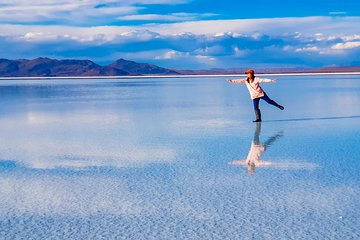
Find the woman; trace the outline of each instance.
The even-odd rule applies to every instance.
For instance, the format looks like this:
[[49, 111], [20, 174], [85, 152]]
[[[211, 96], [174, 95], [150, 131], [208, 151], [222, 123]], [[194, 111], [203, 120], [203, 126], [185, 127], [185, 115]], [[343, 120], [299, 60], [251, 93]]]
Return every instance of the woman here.
[[275, 102], [274, 100], [270, 99], [260, 86], [260, 83], [265, 82], [275, 82], [275, 80], [256, 77], [254, 74], [255, 74], [254, 70], [250, 69], [244, 73], [248, 75], [248, 77], [244, 79], [240, 79], [228, 80], [229, 82], [234, 83], [245, 83], [248, 89], [253, 102], [256, 118], [257, 119], [252, 122], [260, 122], [262, 121], [261, 117], [261, 113], [259, 107], [259, 103], [260, 99], [262, 99], [268, 103], [277, 107], [282, 110], [284, 110], [284, 107]]

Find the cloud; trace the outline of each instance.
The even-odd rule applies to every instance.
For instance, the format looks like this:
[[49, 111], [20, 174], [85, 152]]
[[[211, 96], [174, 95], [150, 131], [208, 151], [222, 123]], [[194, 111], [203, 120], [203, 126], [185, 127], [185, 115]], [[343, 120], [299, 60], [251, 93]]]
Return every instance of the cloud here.
[[352, 35], [342, 36], [341, 39], [345, 41], [353, 41], [360, 40], [360, 36], [359, 34], [356, 34]]
[[360, 47], [360, 41], [352, 41], [354, 42], [350, 42], [338, 43], [336, 44], [331, 47], [333, 49], [340, 50], [351, 49]]
[[121, 57], [160, 65], [166, 67], [189, 68], [227, 67], [237, 67], [248, 64], [273, 65], [281, 65], [285, 63], [295, 66], [347, 65], [360, 60], [356, 53], [360, 39], [360, 30], [354, 26], [360, 25], [360, 17], [308, 17], [304, 18], [258, 19], [236, 20], [200, 21], [166, 24], [146, 24], [134, 26], [95, 26], [91, 27], [81, 26], [58, 26], [22, 25], [4, 24], [0, 25], [0, 41], [3, 46], [13, 46], [2, 53], [4, 57], [10, 56], [10, 58], [34, 56], [34, 57], [43, 56], [63, 58], [87, 58], [100, 63], [109, 63]]
[[158, 24], [131, 26], [102, 26], [82, 27], [60, 26], [23, 25], [5, 24], [0, 25], [1, 35], [6, 36], [18, 34], [25, 34], [28, 32], [48, 32], [63, 35], [67, 34], [73, 36], [90, 36], [98, 34], [111, 35], [120, 35], [127, 31], [146, 31], [158, 34], [164, 36], [182, 37], [187, 34], [190, 36], [209, 36], [213, 38], [225, 38], [229, 36], [236, 38], [243, 36], [250, 36], [254, 39], [260, 39], [264, 36], [297, 36], [298, 38], [315, 35], [319, 38], [326, 36], [331, 37], [337, 37], [352, 36], [357, 38], [360, 33], [354, 26], [360, 25], [360, 17], [343, 17], [339, 18], [323, 17], [306, 17], [304, 18], [288, 18], [233, 20], [213, 20], [164, 24]]
[[157, 32], [161, 34], [178, 34], [184, 32], [190, 32], [194, 34], [199, 34], [234, 33], [254, 33], [258, 32], [264, 34], [292, 34], [296, 32], [299, 32], [303, 34], [313, 34], [320, 33], [328, 35], [332, 33], [341, 34], [339, 33], [350, 34], [358, 33], [360, 30], [355, 30], [353, 26], [360, 25], [360, 17], [302, 17], [300, 18], [285, 18], [251, 19], [219, 20], [213, 20], [168, 24], [164, 24], [152, 26], [149, 26], [148, 30]]
[[[157, 4], [180, 4], [188, 2], [179, 0], [178, 1], [156, 0], [146, 1], [140, 0], [128, 1], [122, 0], [118, 1], [110, 0], [93, 0], [79, 1], [63, 0], [52, 2], [40, 0], [29, 1], [15, 0], [13, 1], [3, 1], [0, 7], [0, 21], [11, 23], [24, 23], [28, 24], [29, 22], [36, 23], [50, 22], [54, 24], [64, 24], [64, 23], [72, 25], [80, 24], [84, 25], [99, 24], [106, 24], [119, 19], [126, 18], [126, 16], [136, 16], [142, 10], [146, 9], [148, 5]], [[178, 14], [173, 14], [174, 21], [176, 17], [186, 19], [186, 15], [181, 17], [182, 13]], [[196, 19], [196, 14], [191, 18], [190, 14], [184, 14], [187, 15], [187, 19]]]
[[195, 58], [199, 59], [201, 61], [206, 61], [204, 62], [212, 61], [216, 61], [216, 58], [210, 56], [196, 55]]
[[298, 48], [294, 51], [299, 52], [319, 52], [319, 48], [315, 46], [313, 46], [311, 47]]
[[47, 4], [34, 2], [18, 5], [16, 3], [12, 5], [0, 7], [0, 20], [4, 22], [20, 23], [31, 22], [40, 22], [47, 21], [63, 23], [64, 22], [72, 23], [81, 22], [85, 22], [91, 18], [95, 18], [94, 21], [98, 18], [107, 18], [127, 14], [133, 14], [139, 11], [142, 8], [131, 6], [114, 6], [96, 7], [96, 2], [86, 1], [69, 2], [65, 1], [62, 3], [60, 2]]
[[189, 55], [189, 53], [184, 53], [173, 50], [167, 50], [169, 51], [165, 51], [163, 54], [156, 56], [155, 55], [155, 59], [162, 59], [166, 60], [171, 59], [175, 59], [183, 57], [187, 55]]
[[216, 14], [204, 14], [184, 13], [174, 13], [170, 14], [163, 15], [157, 14], [149, 14], [129, 15], [116, 18], [119, 20], [134, 21], [165, 21], [174, 22], [187, 21], [191, 21], [205, 18], [210, 17], [216, 16]]

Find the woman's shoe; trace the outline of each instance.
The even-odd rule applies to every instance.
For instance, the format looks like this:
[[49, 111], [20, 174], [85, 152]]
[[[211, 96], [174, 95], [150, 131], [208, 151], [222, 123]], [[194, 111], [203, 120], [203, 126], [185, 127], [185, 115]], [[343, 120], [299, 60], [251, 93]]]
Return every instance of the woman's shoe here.
[[260, 109], [255, 109], [255, 112], [256, 120], [252, 121], [255, 122], [261, 122], [262, 121], [261, 118], [261, 114]]

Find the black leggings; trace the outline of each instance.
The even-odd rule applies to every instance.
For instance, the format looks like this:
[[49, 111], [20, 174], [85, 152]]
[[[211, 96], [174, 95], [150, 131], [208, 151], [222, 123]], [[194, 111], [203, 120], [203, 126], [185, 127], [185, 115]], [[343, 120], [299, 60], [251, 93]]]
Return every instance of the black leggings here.
[[264, 96], [262, 97], [253, 99], [253, 105], [255, 110], [259, 109], [259, 105], [260, 99], [262, 99], [268, 103], [268, 104], [275, 105], [273, 106], [279, 107], [279, 104], [278, 104], [273, 100], [269, 98], [265, 92], [264, 91]]

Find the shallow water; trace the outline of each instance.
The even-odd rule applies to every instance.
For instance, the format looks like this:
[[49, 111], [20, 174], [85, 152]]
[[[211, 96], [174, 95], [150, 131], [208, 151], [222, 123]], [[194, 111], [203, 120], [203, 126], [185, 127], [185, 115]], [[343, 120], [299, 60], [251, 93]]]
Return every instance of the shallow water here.
[[[262, 85], [269, 96], [286, 107], [283, 112], [264, 102], [260, 103], [264, 122], [260, 125], [251, 122], [254, 117], [251, 101], [245, 86], [226, 82], [224, 77], [211, 78], [51, 80], [0, 81], [0, 239], [90, 238], [98, 239], [360, 239], [360, 176], [360, 75], [338, 75], [333, 76], [279, 76], [276, 84], [266, 83]], [[252, 146], [259, 159], [250, 163], [245, 161]]]

